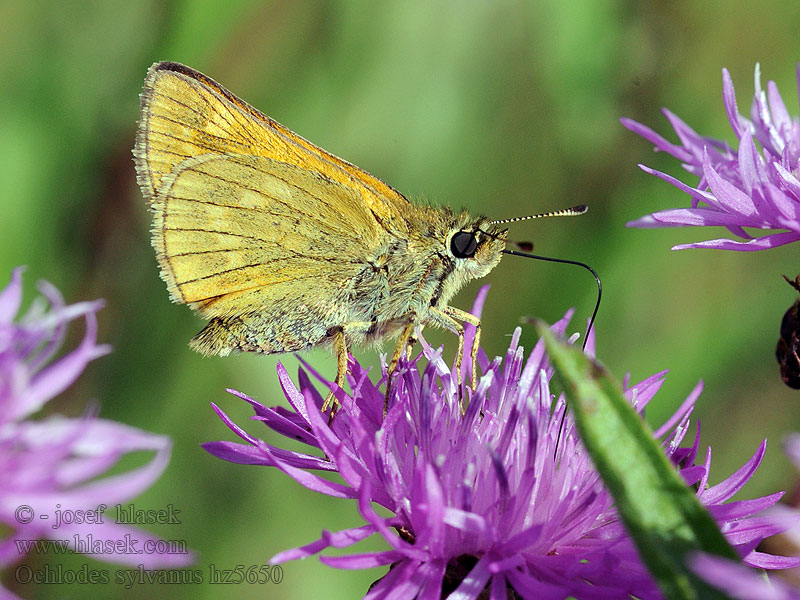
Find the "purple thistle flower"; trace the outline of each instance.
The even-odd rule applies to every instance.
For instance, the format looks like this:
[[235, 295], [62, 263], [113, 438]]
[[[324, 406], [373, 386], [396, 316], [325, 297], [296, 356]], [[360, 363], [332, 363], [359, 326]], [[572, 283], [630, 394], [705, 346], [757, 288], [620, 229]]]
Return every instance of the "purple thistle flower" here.
[[[319, 558], [327, 565], [354, 570], [390, 564], [392, 568], [369, 591], [365, 598], [460, 598], [506, 598], [508, 589], [525, 598], [616, 598], [634, 594], [642, 599], [662, 597], [640, 559], [582, 445], [562, 395], [555, 399], [549, 386], [553, 372], [540, 341], [525, 361], [517, 328], [505, 358], [490, 361], [481, 350], [478, 358], [483, 373], [463, 415], [455, 388], [456, 377], [438, 352], [421, 341], [428, 363], [419, 374], [416, 361], [402, 363], [386, 415], [382, 419], [383, 393], [358, 363], [352, 363], [349, 381], [353, 396], [336, 391], [342, 407], [331, 427], [320, 410], [323, 398], [311, 384], [307, 371], [331, 387], [308, 366], [300, 370], [298, 388], [281, 364], [277, 376], [293, 409], [269, 408], [239, 392], [228, 390], [253, 406], [256, 419], [286, 438], [304, 443], [319, 454], [290, 451], [272, 445], [244, 431], [213, 403], [214, 410], [246, 444], [223, 441], [204, 443], [205, 450], [229, 462], [274, 466], [312, 490], [332, 497], [355, 499], [366, 524], [337, 532], [324, 531], [320, 540], [275, 555], [273, 562], [304, 558], [331, 548], [345, 548], [378, 533], [390, 546], [388, 551]], [[742, 556], [747, 564], [769, 568], [793, 566], [800, 561], [758, 553], [753, 549], [764, 538], [790, 526], [756, 515], [778, 501], [780, 493], [753, 500], [726, 502], [749, 480], [764, 455], [766, 441], [738, 471], [720, 483], [709, 488], [710, 448], [701, 464], [695, 464], [700, 431], [690, 447], [679, 447], [689, 428], [689, 416], [702, 387], [698, 385], [671, 419], [656, 431], [666, 452]], [[661, 386], [666, 371], [625, 388], [640, 413]], [[316, 475], [314, 470], [340, 473], [342, 484]], [[562, 335], [570, 319], [570, 313], [552, 327]], [[479, 316], [487, 288], [483, 288], [472, 311]], [[388, 517], [378, 514], [373, 503], [391, 513]]]
[[[730, 597], [745, 600], [800, 600], [800, 588], [776, 577], [765, 578], [762, 572], [750, 570], [740, 564], [717, 557], [697, 553], [691, 564], [692, 570], [710, 584], [727, 593]], [[800, 468], [800, 434], [792, 433], [785, 438], [783, 446], [784, 451], [796, 467]], [[800, 526], [796, 525], [780, 534], [794, 548], [800, 547]], [[791, 519], [794, 514], [793, 509], [777, 506], [771, 510], [776, 516]]]
[[[774, 82], [768, 81], [766, 93], [761, 88], [759, 64], [755, 67], [755, 94], [749, 120], [738, 113], [732, 80], [728, 71], [723, 68], [723, 100], [730, 124], [739, 141], [738, 151], [730, 148], [727, 143], [700, 135], [667, 109], [662, 109], [679, 138], [681, 144], [672, 144], [649, 128], [630, 119], [620, 119], [623, 125], [656, 145], [654, 149], [665, 151], [681, 161], [685, 170], [701, 178], [695, 189], [665, 173], [640, 165], [643, 170], [665, 180], [692, 197], [691, 207], [658, 211], [627, 224], [636, 227], [699, 226], [724, 226], [733, 234], [745, 240], [718, 239], [674, 246], [675, 250], [689, 248], [710, 248], [747, 251], [772, 248], [800, 240], [800, 121], [790, 116]], [[779, 231], [753, 236], [744, 227]]]
[[[37, 298], [26, 313], [14, 322], [22, 302], [22, 267], [13, 271], [9, 285], [0, 292], [0, 521], [12, 532], [0, 541], [0, 569], [24, 557], [27, 542], [40, 539], [68, 540], [70, 549], [80, 552], [91, 546], [75, 546], [75, 540], [92, 540], [91, 545], [103, 553], [82, 552], [101, 560], [146, 568], [183, 566], [193, 561], [189, 554], [134, 554], [107, 550], [117, 541], [130, 540], [141, 549], [147, 541], [160, 540], [150, 534], [115, 522], [107, 514], [101, 523], [56, 523], [57, 511], [95, 510], [99, 506], [126, 502], [150, 486], [160, 475], [168, 463], [171, 445], [170, 439], [89, 415], [82, 418], [67, 418], [59, 415], [33, 420], [29, 418], [74, 382], [89, 362], [109, 352], [109, 346], [96, 344], [97, 324], [95, 313], [102, 307], [102, 301], [84, 302], [67, 306], [57, 289], [47, 282], [40, 282], [39, 289], [44, 298]], [[156, 452], [145, 466], [118, 475], [100, 477], [124, 455], [136, 451]], [[69, 321], [81, 317], [86, 321], [86, 333], [75, 349], [56, 360], [52, 360], [62, 344]]]
[[771, 578], [767, 579], [757, 572], [747, 568], [738, 563], [706, 554], [697, 554], [692, 561], [691, 567], [694, 572], [710, 584], [725, 592], [729, 597], [744, 600], [800, 600], [800, 590], [777, 578]]

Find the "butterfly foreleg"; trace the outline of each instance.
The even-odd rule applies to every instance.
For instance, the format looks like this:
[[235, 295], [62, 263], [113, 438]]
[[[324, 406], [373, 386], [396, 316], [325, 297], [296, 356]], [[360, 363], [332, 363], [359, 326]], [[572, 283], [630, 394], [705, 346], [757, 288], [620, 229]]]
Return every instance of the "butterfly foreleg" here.
[[462, 368], [464, 349], [464, 327], [462, 321], [473, 325], [476, 329], [473, 341], [470, 349], [471, 369], [471, 389], [475, 391], [477, 384], [477, 353], [479, 346], [481, 330], [481, 322], [479, 318], [463, 310], [449, 306], [438, 307], [432, 306], [431, 313], [440, 325], [458, 335], [458, 344], [455, 368], [457, 372], [457, 381], [459, 390], [461, 389], [462, 379]]
[[404, 328], [401, 333], [394, 351], [387, 367], [387, 377], [386, 390], [384, 404], [383, 415], [385, 416], [388, 410], [389, 398], [392, 387], [393, 375], [396, 369], [401, 356], [406, 352], [414, 330], [415, 323], [412, 319]]

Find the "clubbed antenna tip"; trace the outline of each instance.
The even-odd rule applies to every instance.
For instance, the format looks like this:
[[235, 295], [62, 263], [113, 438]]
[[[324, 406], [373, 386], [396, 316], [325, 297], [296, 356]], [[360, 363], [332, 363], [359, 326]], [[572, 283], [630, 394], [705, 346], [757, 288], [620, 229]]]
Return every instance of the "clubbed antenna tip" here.
[[572, 216], [580, 216], [588, 211], [588, 205], [578, 205], [569, 208], [526, 216], [522, 217], [518, 217], [500, 220], [491, 221], [490, 224], [501, 224], [512, 223], [527, 220], [549, 217]]

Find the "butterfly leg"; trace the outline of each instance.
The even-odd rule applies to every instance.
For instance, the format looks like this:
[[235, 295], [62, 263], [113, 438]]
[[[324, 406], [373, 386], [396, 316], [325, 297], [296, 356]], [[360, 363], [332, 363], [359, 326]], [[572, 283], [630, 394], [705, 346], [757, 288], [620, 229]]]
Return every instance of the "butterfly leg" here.
[[387, 368], [387, 377], [386, 390], [384, 404], [383, 415], [385, 416], [388, 410], [389, 397], [392, 387], [393, 375], [399, 361], [410, 341], [415, 325], [413, 319], [405, 327], [401, 333], [394, 351]]
[[458, 345], [455, 362], [455, 366], [457, 381], [457, 387], [459, 398], [461, 398], [462, 378], [461, 368], [462, 364], [464, 348], [464, 329], [463, 325], [448, 314], [443, 310], [436, 307], [431, 307], [431, 315], [438, 325], [454, 333], [458, 336]]
[[[347, 347], [343, 328], [339, 326], [333, 334], [333, 344], [337, 359], [337, 374], [335, 379], [335, 383], [339, 388], [343, 388], [348, 367], [347, 365], [348, 357]], [[321, 410], [324, 413], [330, 405], [331, 411], [330, 421], [331, 423], [339, 405], [334, 395], [334, 391], [330, 390]]]
[[424, 324], [420, 324], [416, 330], [412, 333], [407, 342], [405, 351], [406, 350], [405, 354], [406, 360], [412, 359], [413, 349], [416, 344], [418, 340], [418, 335], [420, 335], [424, 327]]
[[[332, 329], [330, 334], [333, 339], [333, 346], [337, 361], [337, 374], [334, 382], [339, 388], [343, 388], [348, 370], [348, 362], [347, 335], [359, 334], [363, 334], [369, 331], [375, 324], [371, 322], [351, 322]], [[330, 406], [331, 408], [331, 414], [329, 420], [329, 424], [333, 423], [333, 418], [339, 407], [339, 403], [335, 397], [333, 390], [330, 390], [322, 407], [322, 413]]]
[[479, 318], [463, 310], [448, 305], [441, 308], [431, 307], [431, 312], [437, 319], [440, 325], [456, 333], [459, 337], [459, 343], [456, 358], [457, 383], [460, 391], [462, 380], [461, 368], [463, 360], [464, 346], [464, 329], [462, 321], [473, 325], [476, 329], [470, 352], [471, 366], [471, 390], [475, 390], [477, 386], [477, 354], [481, 333], [481, 322]]

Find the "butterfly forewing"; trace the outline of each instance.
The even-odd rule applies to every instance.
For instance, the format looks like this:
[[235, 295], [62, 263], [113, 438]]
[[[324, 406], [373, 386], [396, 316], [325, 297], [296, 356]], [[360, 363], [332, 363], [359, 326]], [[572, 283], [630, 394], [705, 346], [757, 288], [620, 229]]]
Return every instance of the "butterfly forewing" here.
[[148, 198], [153, 201], [165, 178], [184, 160], [206, 154], [233, 154], [256, 155], [304, 168], [357, 191], [375, 219], [386, 229], [399, 234], [408, 232], [404, 214], [409, 204], [404, 197], [382, 181], [357, 167], [319, 148], [268, 117], [204, 75], [185, 66], [174, 63], [157, 63], [148, 72], [142, 97], [141, 120], [134, 153], [140, 185]]

